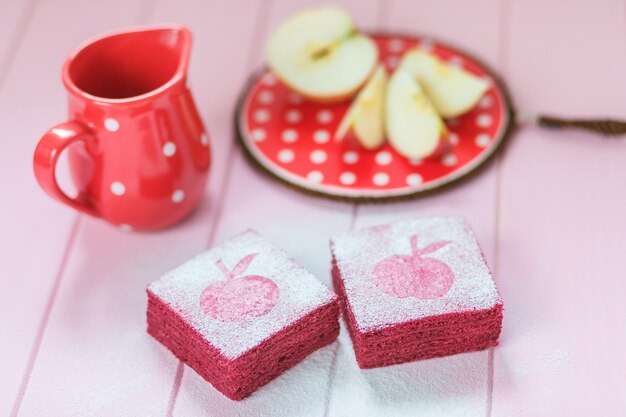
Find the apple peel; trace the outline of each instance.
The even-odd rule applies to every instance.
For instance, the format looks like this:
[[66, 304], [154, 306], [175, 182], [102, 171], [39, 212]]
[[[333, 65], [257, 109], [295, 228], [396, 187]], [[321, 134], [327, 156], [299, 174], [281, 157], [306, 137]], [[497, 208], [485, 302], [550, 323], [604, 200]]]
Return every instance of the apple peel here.
[[418, 49], [412, 49], [404, 54], [399, 67], [410, 71], [424, 88], [429, 98], [441, 116], [445, 118], [452, 118], [460, 116], [474, 108], [481, 98], [491, 86], [488, 82], [461, 68], [456, 67], [446, 63], [436, 56]]
[[385, 130], [384, 99], [388, 79], [386, 70], [381, 63], [376, 68], [366, 84], [353, 101], [345, 114], [336, 131], [335, 136], [335, 140], [342, 141], [351, 130], [359, 143], [366, 149], [374, 150], [380, 147], [385, 142]]

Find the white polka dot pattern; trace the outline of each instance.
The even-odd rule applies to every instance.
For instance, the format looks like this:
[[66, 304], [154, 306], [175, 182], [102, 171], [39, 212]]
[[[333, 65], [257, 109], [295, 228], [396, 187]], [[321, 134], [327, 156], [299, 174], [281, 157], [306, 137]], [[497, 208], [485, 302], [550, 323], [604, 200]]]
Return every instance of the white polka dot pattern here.
[[391, 153], [387, 151], [381, 151], [376, 154], [375, 160], [378, 165], [389, 165], [391, 162], [393, 158]]
[[346, 185], [350, 185], [355, 183], [356, 179], [356, 175], [354, 173], [350, 172], [345, 172], [340, 175], [339, 181], [343, 184]]
[[293, 161], [295, 157], [293, 150], [285, 149], [283, 150], [282, 150], [278, 153], [278, 157], [279, 161], [285, 163], [289, 163]]
[[483, 148], [487, 146], [490, 140], [490, 139], [489, 135], [485, 134], [480, 134], [476, 136], [475, 140], [475, 144], [480, 147], [484, 147]]
[[302, 119], [302, 115], [300, 111], [296, 109], [291, 109], [285, 113], [285, 119], [288, 123], [293, 124], [300, 122]]
[[106, 118], [104, 121], [104, 125], [105, 129], [111, 132], [115, 132], [119, 130], [120, 126], [119, 122], [116, 119], [112, 118]]
[[175, 203], [179, 203], [183, 201], [185, 197], [185, 193], [184, 191], [179, 189], [179, 190], [174, 191], [174, 192], [171, 196], [171, 200]]
[[298, 138], [298, 133], [296, 130], [292, 129], [288, 129], [283, 131], [282, 136], [282, 140], [287, 143], [291, 143], [295, 142]]
[[315, 164], [321, 164], [325, 162], [327, 158], [327, 155], [325, 151], [321, 150], [316, 150], [311, 153], [310, 158], [311, 162]]
[[333, 119], [333, 117], [332, 113], [328, 110], [322, 110], [317, 113], [317, 121], [322, 124], [326, 124], [330, 123]]
[[343, 154], [343, 160], [346, 164], [350, 164], [351, 165], [357, 163], [359, 159], [359, 155], [357, 152], [353, 151], [348, 151]]
[[422, 184], [423, 179], [420, 174], [412, 173], [414, 174], [409, 174], [406, 178], [406, 183], [410, 186], [417, 186], [421, 184]]
[[476, 119], [476, 123], [478, 127], [482, 127], [483, 128], [488, 127], [492, 124], [492, 120], [490, 115], [486, 114], [480, 114]]
[[446, 154], [442, 159], [443, 166], [444, 165], [449, 167], [455, 165], [457, 162], [457, 157], [453, 154]]
[[113, 194], [117, 196], [121, 196], [125, 194], [126, 190], [126, 188], [124, 184], [118, 181], [116, 181], [111, 184], [110, 189]]
[[330, 139], [330, 135], [328, 131], [324, 130], [316, 130], [313, 136], [313, 139], [316, 143], [321, 144], [327, 143]]
[[252, 132], [251, 131], [253, 140], [260, 142], [266, 139], [267, 135], [265, 130], [261, 128], [256, 128]]
[[257, 98], [258, 102], [262, 104], [271, 104], [274, 99], [274, 95], [272, 91], [270, 90], [264, 90], [259, 93], [259, 94]]
[[162, 150], [164, 155], [167, 157], [171, 157], [175, 154], [177, 149], [176, 145], [172, 142], [166, 142], [164, 145]]
[[268, 122], [270, 118], [270, 114], [268, 110], [266, 109], [260, 109], [255, 112], [254, 117], [255, 121], [259, 123], [264, 123]]
[[316, 183], [320, 183], [323, 179], [324, 178], [323, 174], [319, 171], [312, 171], [308, 173], [307, 178], [310, 182]]
[[389, 175], [383, 172], [379, 172], [374, 175], [372, 180], [375, 185], [380, 186], [384, 186], [388, 184], [389, 182]]

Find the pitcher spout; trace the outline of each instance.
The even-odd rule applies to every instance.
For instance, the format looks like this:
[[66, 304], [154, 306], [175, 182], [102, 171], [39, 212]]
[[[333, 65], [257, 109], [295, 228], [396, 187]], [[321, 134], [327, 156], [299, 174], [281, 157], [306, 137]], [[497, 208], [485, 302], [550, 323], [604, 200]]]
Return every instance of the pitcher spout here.
[[181, 83], [185, 83], [189, 62], [192, 38], [190, 30], [183, 25], [161, 25], [132, 28], [109, 33], [88, 41], [74, 52], [67, 60], [63, 69], [63, 81], [69, 91], [76, 95], [99, 101], [117, 103], [134, 101], [147, 98], [164, 92]]
[[[169, 25], [148, 30], [147, 33], [152, 33], [156, 36], [155, 43], [159, 45], [166, 54], [172, 54], [167, 59], [172, 59], [171, 65], [177, 67], [174, 76], [185, 78], [188, 70], [192, 39], [191, 31], [186, 27], [181, 25]], [[163, 60], [163, 55], [156, 58]]]

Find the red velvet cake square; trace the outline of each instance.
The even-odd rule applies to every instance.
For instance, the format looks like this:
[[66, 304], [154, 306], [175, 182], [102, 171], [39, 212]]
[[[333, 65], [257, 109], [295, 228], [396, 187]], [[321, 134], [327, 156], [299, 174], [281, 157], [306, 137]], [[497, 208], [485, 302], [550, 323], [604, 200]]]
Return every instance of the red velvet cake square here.
[[337, 237], [331, 240], [333, 260], [333, 281], [346, 315], [358, 364], [362, 368], [371, 368], [483, 349], [497, 344], [501, 329], [502, 317], [502, 301], [474, 234], [466, 220], [459, 217], [438, 217], [371, 227]]
[[339, 304], [336, 296], [313, 276], [282, 251], [254, 231], [247, 231], [184, 263], [148, 287], [148, 332], [227, 397], [236, 400], [242, 399], [300, 361], [314, 351], [332, 342], [338, 335]]

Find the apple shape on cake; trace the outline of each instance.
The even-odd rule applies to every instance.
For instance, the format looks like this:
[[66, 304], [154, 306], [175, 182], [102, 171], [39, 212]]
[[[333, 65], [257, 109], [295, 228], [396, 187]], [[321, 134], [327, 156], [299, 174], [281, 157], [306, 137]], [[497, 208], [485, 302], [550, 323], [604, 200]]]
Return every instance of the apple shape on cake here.
[[225, 396], [239, 401], [299, 362], [311, 353], [333, 341], [339, 333], [338, 317], [339, 311], [337, 297], [311, 274], [278, 248], [254, 231], [248, 230], [186, 262], [148, 286], [147, 331]]
[[345, 313], [357, 361], [361, 368], [372, 368], [484, 349], [498, 344], [502, 321], [502, 301], [475, 236], [466, 220], [459, 217], [436, 217], [371, 227], [333, 238], [331, 242], [333, 281]]

